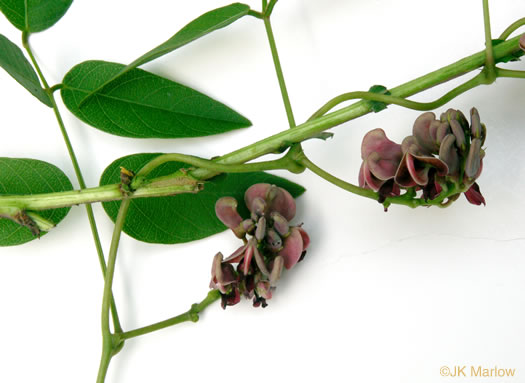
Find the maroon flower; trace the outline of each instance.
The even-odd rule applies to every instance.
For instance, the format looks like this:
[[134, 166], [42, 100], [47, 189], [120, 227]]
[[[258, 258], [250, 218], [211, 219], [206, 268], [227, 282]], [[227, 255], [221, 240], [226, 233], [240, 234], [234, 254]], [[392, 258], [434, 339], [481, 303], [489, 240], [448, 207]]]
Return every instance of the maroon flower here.
[[431, 178], [433, 174], [440, 176], [445, 176], [448, 172], [448, 167], [446, 163], [430, 154], [426, 154], [425, 149], [420, 146], [419, 142], [415, 136], [409, 136], [404, 139], [402, 145], [404, 154], [395, 175], [395, 182], [401, 187], [408, 188], [416, 186], [426, 186]]
[[[237, 212], [237, 201], [231, 197], [223, 197], [216, 202], [216, 214], [222, 222], [233, 230], [236, 236], [243, 239], [244, 244], [224, 260], [221, 254], [216, 255], [212, 269], [212, 275], [211, 288], [217, 288], [223, 296], [223, 307], [237, 303], [242, 295], [253, 300], [254, 307], [267, 307], [267, 299], [270, 299], [284, 268], [290, 269], [303, 258], [310, 241], [306, 232], [299, 226], [291, 226], [289, 222], [295, 216], [296, 206], [293, 197], [285, 190], [274, 185], [266, 184], [257, 184], [250, 187], [245, 193], [245, 202], [250, 211], [250, 218], [243, 220]], [[232, 264], [238, 264], [235, 269]]]
[[[470, 124], [460, 111], [449, 109], [437, 120], [434, 113], [426, 112], [419, 116], [414, 123], [411, 136], [406, 137], [400, 146], [389, 140], [382, 129], [374, 129], [364, 136], [361, 151], [363, 161], [359, 174], [359, 186], [377, 191], [379, 202], [384, 202], [387, 197], [400, 195], [402, 189], [421, 190], [425, 201], [437, 198], [444, 189], [449, 190], [453, 183], [455, 189], [465, 190], [468, 201], [478, 205], [485, 202], [475, 181], [480, 176], [483, 166], [484, 151], [482, 147], [486, 136], [486, 127], [481, 123], [478, 111], [473, 107], [470, 113]], [[447, 200], [452, 201], [458, 198], [451, 194]]]
[[403, 154], [400, 145], [388, 139], [384, 131], [378, 128], [367, 133], [363, 139], [361, 150], [361, 155], [363, 162], [360, 169], [359, 178], [359, 183], [360, 187], [369, 188], [377, 192], [388, 180], [393, 179]]

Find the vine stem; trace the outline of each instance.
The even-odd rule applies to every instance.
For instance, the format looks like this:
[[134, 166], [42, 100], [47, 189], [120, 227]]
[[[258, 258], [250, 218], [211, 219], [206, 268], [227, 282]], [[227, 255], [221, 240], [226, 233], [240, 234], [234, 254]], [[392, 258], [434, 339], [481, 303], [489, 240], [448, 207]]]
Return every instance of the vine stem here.
[[505, 40], [516, 30], [522, 26], [525, 25], [525, 17], [519, 19], [506, 28], [498, 38], [500, 40]]
[[491, 29], [489, 9], [489, 5], [488, 0], [483, 0], [483, 4], [484, 26], [485, 34], [486, 56], [485, 69], [487, 76], [487, 81], [492, 82], [496, 79], [495, 63], [491, 33]]
[[37, 211], [83, 204], [121, 200], [125, 198], [137, 198], [170, 196], [181, 193], [195, 193], [199, 191], [202, 183], [189, 175], [187, 170], [182, 170], [170, 175], [147, 180], [144, 179], [152, 170], [166, 162], [177, 161], [207, 169], [216, 173], [224, 172], [233, 173], [283, 169], [295, 172], [302, 170], [292, 158], [285, 156], [276, 160], [236, 165], [218, 164], [213, 161], [177, 153], [159, 155], [142, 168], [135, 177], [131, 185], [134, 192], [128, 194], [122, 190], [122, 184], [114, 184], [78, 190], [32, 195], [0, 195], [0, 215], [10, 216], [22, 210]]
[[199, 320], [199, 314], [207, 307], [222, 297], [218, 290], [211, 290], [203, 301], [197, 304], [193, 304], [190, 309], [186, 312], [163, 321], [150, 325], [133, 330], [124, 332], [116, 335], [117, 341], [122, 341], [146, 334], [166, 328], [171, 326], [189, 321], [196, 322]]
[[308, 120], [309, 121], [313, 120], [325, 114], [336, 106], [344, 102], [355, 99], [361, 99], [371, 101], [377, 101], [401, 106], [410, 109], [421, 111], [431, 110], [439, 107], [445, 104], [454, 98], [467, 91], [486, 82], [485, 73], [483, 72], [448, 92], [446, 94], [432, 102], [419, 102], [408, 100], [404, 98], [389, 95], [370, 92], [358, 91], [350, 92], [342, 94], [330, 100], [311, 116]]
[[117, 252], [123, 227], [131, 200], [127, 198], [122, 200], [116, 220], [109, 252], [108, 257], [107, 271], [105, 277], [101, 318], [101, 322], [103, 341], [103, 346], [102, 353], [97, 380], [97, 383], [103, 383], [105, 379], [111, 359], [117, 349], [121, 346], [121, 342], [116, 343], [110, 328], [110, 309], [112, 293], [112, 285], [114, 277], [117, 256]]
[[[273, 32], [270, 21], [269, 14], [265, 14], [265, 16], [263, 19], [268, 38], [269, 43], [276, 72], [278, 79], [281, 92], [290, 128], [296, 127], [296, 125], [290, 101], [283, 74], [282, 68], [280, 62]], [[272, 6], [272, 10], [276, 2], [271, 2]]]
[[[282, 151], [283, 146], [291, 146], [326, 130], [364, 115], [371, 112], [371, 107], [369, 101], [360, 101], [353, 104], [299, 125], [292, 129], [285, 130], [252, 144], [225, 155], [216, 160], [216, 163], [227, 164], [243, 163], [269, 153]], [[405, 98], [477, 69], [485, 64], [485, 51], [481, 51], [442, 68], [398, 86], [390, 89], [391, 96]], [[520, 51], [518, 36], [494, 46], [494, 57], [496, 61], [510, 54]], [[190, 173], [198, 179], [206, 179], [213, 173], [205, 169], [198, 169]]]
[[[298, 157], [298, 161], [315, 174], [336, 186], [351, 193], [378, 201], [379, 197], [378, 193], [372, 190], [359, 187], [332, 175], [319, 167], [309, 160], [303, 152]], [[444, 191], [436, 198], [432, 200], [425, 200], [422, 198], [415, 198], [415, 192], [408, 192], [402, 195], [393, 197], [387, 197], [382, 204], [384, 205], [385, 209], [392, 204], [404, 205], [413, 208], [420, 206], [433, 206], [446, 207], [450, 205], [443, 202], [447, 198], [465, 191], [466, 190], [457, 190], [454, 188], [450, 188]]]
[[517, 70], [510, 70], [498, 68], [496, 68], [496, 72], [498, 77], [516, 78], [520, 78], [525, 79], [525, 71]]
[[[50, 99], [54, 113], [62, 135], [79, 184], [80, 189], [85, 189], [86, 185], [72, 145], [54, 96], [55, 87], [50, 88], [32, 51], [29, 41], [30, 34], [24, 31], [22, 34], [22, 43], [29, 56], [32, 63], [35, 68], [44, 88]], [[106, 272], [106, 266], [105, 259], [95, 219], [91, 204], [86, 204], [85, 206], [91, 231], [96, 249], [101, 270], [104, 276]], [[117, 332], [122, 330], [115, 302], [112, 300], [111, 308], [114, 327]]]
[[[292, 129], [288, 129], [225, 155], [212, 161], [216, 165], [238, 165], [270, 153], [281, 152], [288, 147], [301, 142], [331, 128], [371, 112], [371, 107], [369, 101], [360, 101], [322, 116], [308, 121]], [[373, 94], [374, 100], [385, 102], [394, 101], [400, 98], [408, 97], [442, 83], [475, 70], [485, 64], [485, 51], [481, 51], [442, 68], [398, 86], [390, 89], [392, 99], [388, 100], [386, 95]], [[494, 46], [494, 57], [496, 61], [506, 56], [520, 51], [519, 43], [520, 35]], [[49, 195], [32, 195], [30, 196], [0, 196], [0, 208], [7, 205], [5, 198], [15, 198], [8, 203], [14, 204], [17, 199], [31, 202], [31, 206], [39, 205], [39, 198], [48, 198]], [[200, 167], [197, 169], [189, 171], [188, 175], [199, 180], [205, 180], [217, 174], [217, 171]], [[166, 195], [173, 191], [173, 185], [163, 190], [156, 188], [141, 188], [141, 197]], [[515, 71], [507, 71], [499, 69], [498, 72], [500, 77], [523, 77], [522, 73]], [[86, 203], [80, 199], [83, 194], [81, 190], [76, 197], [71, 196], [71, 204]], [[181, 174], [174, 174], [172, 178], [181, 178]], [[120, 194], [114, 199], [123, 199]], [[136, 191], [134, 197], [140, 197]]]

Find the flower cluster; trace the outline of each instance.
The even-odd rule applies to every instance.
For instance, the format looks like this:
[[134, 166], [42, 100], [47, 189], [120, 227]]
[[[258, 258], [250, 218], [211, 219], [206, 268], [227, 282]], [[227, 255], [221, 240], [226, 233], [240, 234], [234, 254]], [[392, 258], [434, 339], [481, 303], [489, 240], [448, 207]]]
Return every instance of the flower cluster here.
[[421, 190], [425, 202], [439, 197], [444, 188], [449, 191], [451, 186], [459, 192], [448, 197], [449, 201], [457, 199], [463, 190], [468, 201], [476, 205], [486, 204], [476, 180], [482, 172], [484, 152], [482, 148], [486, 135], [485, 125], [481, 123], [478, 111], [473, 107], [470, 112], [470, 125], [461, 111], [449, 109], [437, 119], [434, 113], [427, 112], [419, 116], [414, 123], [412, 135], [405, 138], [400, 145], [388, 139], [383, 129], [375, 129], [367, 133], [362, 141], [361, 154], [363, 161], [359, 174], [359, 186], [379, 192], [381, 203], [388, 197], [400, 195], [402, 189]]
[[[244, 220], [237, 211], [237, 201], [232, 197], [224, 197], [218, 200], [215, 207], [217, 217], [239, 237], [245, 243], [225, 259], [221, 253], [217, 253], [214, 258], [211, 272], [212, 276], [210, 287], [221, 291], [222, 307], [239, 303], [241, 295], [253, 300], [254, 307], [266, 307], [284, 268], [290, 269], [303, 258], [310, 241], [306, 232], [299, 226], [292, 226], [288, 223], [295, 217], [296, 207], [293, 197], [285, 190], [274, 185], [262, 183], [253, 185], [245, 192], [245, 202], [250, 212], [250, 218]], [[232, 264], [237, 264], [236, 269]]]

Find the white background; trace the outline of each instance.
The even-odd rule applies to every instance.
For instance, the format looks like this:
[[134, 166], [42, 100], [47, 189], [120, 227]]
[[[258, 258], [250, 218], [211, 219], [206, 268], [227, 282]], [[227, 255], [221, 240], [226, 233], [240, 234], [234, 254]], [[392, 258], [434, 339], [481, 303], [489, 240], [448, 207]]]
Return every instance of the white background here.
[[[523, 214], [525, 115], [525, 82], [500, 78], [495, 84], [475, 89], [437, 110], [437, 114], [451, 106], [466, 112], [475, 105], [488, 129], [484, 170], [478, 181], [488, 206], [471, 206], [462, 196], [450, 209], [391, 207], [387, 214], [378, 203], [349, 194], [308, 173], [286, 176], [309, 189], [298, 201], [297, 223], [302, 221], [312, 240], [306, 260], [287, 272], [266, 309], [254, 309], [247, 300], [224, 311], [217, 304], [207, 309], [198, 324], [188, 323], [129, 341], [110, 366], [107, 383], [208, 381], [219, 383], [236, 381], [375, 382], [475, 382], [481, 378], [441, 378], [441, 366], [472, 366], [515, 368], [514, 379], [481, 379], [490, 382], [525, 382], [525, 225]], [[375, 83], [393, 87], [483, 49], [482, 1], [281, 0], [274, 9], [273, 26], [297, 122], [301, 122], [331, 97], [352, 90], [366, 90]], [[100, 313], [103, 283], [84, 208], [75, 206], [60, 226], [41, 239], [21, 246], [0, 249], [0, 382], [95, 382], [101, 346]], [[232, 25], [143, 67], [202, 91], [240, 111], [254, 123], [252, 128], [215, 137], [177, 140], [136, 140], [112, 136], [82, 124], [60, 105], [88, 185], [95, 186], [104, 168], [117, 157], [138, 152], [180, 152], [207, 157], [220, 155], [285, 129], [287, 124], [262, 21], [247, 16]], [[70, 68], [83, 60], [96, 59], [127, 63], [162, 42], [198, 15], [227, 3], [215, 0], [174, 2], [160, 1], [75, 1], [66, 15], [52, 29], [32, 36], [31, 42], [50, 84], [58, 83]], [[187, 245], [170, 246], [142, 244], [124, 235], [119, 253], [114, 291], [124, 328], [128, 330], [177, 315], [207, 295], [211, 260], [216, 252], [230, 253], [239, 244], [229, 232]], [[52, 112], [0, 70], [1, 139], [0, 156], [37, 158], [57, 165], [78, 185]], [[397, 142], [410, 133], [417, 112], [391, 106], [384, 112], [364, 117], [333, 129], [333, 141], [309, 141], [303, 146], [312, 160], [336, 175], [356, 184], [360, 160], [360, 143], [365, 132], [381, 126]], [[508, 24], [525, 15], [525, 3], [514, 0], [492, 1], [493, 34], [497, 36]], [[94, 207], [105, 250], [109, 248], [112, 224], [98, 204]], [[413, 97], [418, 100], [433, 100], [459, 82], [455, 81]], [[21, 34], [0, 16], [0, 32], [19, 44]], [[259, 10], [259, 0], [246, 3]], [[525, 70], [524, 62], [509, 67]]]

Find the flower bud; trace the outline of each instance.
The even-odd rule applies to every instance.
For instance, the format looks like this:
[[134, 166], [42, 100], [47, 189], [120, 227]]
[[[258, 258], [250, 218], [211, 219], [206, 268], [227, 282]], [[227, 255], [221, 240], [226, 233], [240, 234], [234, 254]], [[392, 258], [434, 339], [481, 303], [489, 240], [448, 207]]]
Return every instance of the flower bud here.
[[259, 281], [256, 286], [255, 290], [258, 297], [263, 298], [266, 300], [271, 299], [272, 295], [270, 283], [267, 281]]
[[441, 121], [444, 122], [449, 122], [449, 123], [453, 120], [454, 120], [458, 121], [463, 128], [466, 129], [468, 128], [468, 122], [462, 112], [458, 110], [452, 109], [448, 109], [446, 112], [441, 115]]
[[268, 247], [270, 251], [275, 252], [279, 251], [282, 247], [282, 240], [280, 236], [278, 235], [276, 231], [270, 228], [267, 232], [266, 238], [266, 242]]
[[478, 206], [482, 204], [486, 206], [485, 200], [483, 196], [480, 191], [480, 189], [477, 183], [473, 183], [469, 189], [464, 193], [466, 198], [470, 203]]
[[466, 142], [465, 133], [459, 122], [456, 120], [450, 120], [450, 125], [452, 132], [455, 137], [455, 142], [456, 146], [460, 149], [461, 152], [464, 152], [466, 149]]
[[255, 228], [255, 224], [253, 220], [251, 219], [247, 219], [243, 221], [242, 220], [241, 226], [244, 231], [249, 234], [253, 234], [252, 233]]
[[232, 265], [228, 263], [223, 263], [223, 255], [219, 251], [214, 257], [212, 265], [212, 279], [210, 283], [210, 287], [216, 288], [223, 294], [227, 294], [230, 289], [229, 285], [233, 284], [237, 279], [235, 271]]
[[481, 145], [483, 145], [485, 140], [486, 134], [486, 129], [485, 125], [480, 122], [480, 117], [478, 112], [476, 108], [472, 108], [471, 111], [471, 133], [473, 138], [480, 138], [481, 140]]
[[265, 237], [266, 233], [266, 219], [263, 215], [258, 221], [256, 230], [255, 231], [255, 237], [259, 242]]
[[436, 130], [434, 140], [439, 148], [443, 140], [450, 132], [450, 125], [446, 122], [440, 122], [440, 123]]
[[280, 278], [284, 264], [284, 259], [282, 256], [278, 256], [274, 259], [273, 266], [270, 276], [270, 286], [274, 288], [277, 284], [277, 283]]
[[448, 167], [448, 174], [451, 175], [455, 174], [459, 169], [459, 158], [455, 144], [456, 138], [454, 134], [448, 134], [443, 140], [440, 147], [439, 154], [439, 159], [446, 163]]
[[480, 117], [478, 112], [476, 108], [472, 108], [470, 112], [471, 118], [471, 131], [472, 137], [477, 138], [481, 138], [482, 129], [481, 126]]
[[465, 173], [468, 178], [472, 179], [477, 177], [481, 166], [481, 141], [478, 137], [472, 140], [465, 166]]
[[266, 203], [264, 199], [259, 197], [257, 197], [253, 199], [253, 200], [250, 207], [250, 211], [258, 216], [264, 215], [264, 213], [266, 209]]
[[256, 246], [253, 246], [254, 256], [257, 266], [261, 272], [261, 273], [267, 277], [271, 276], [269, 271], [268, 271], [263, 257]]
[[289, 231], [289, 224], [287, 220], [280, 214], [277, 212], [272, 212], [270, 216], [273, 221], [273, 227], [277, 232], [279, 234], [283, 237], [288, 235]]

